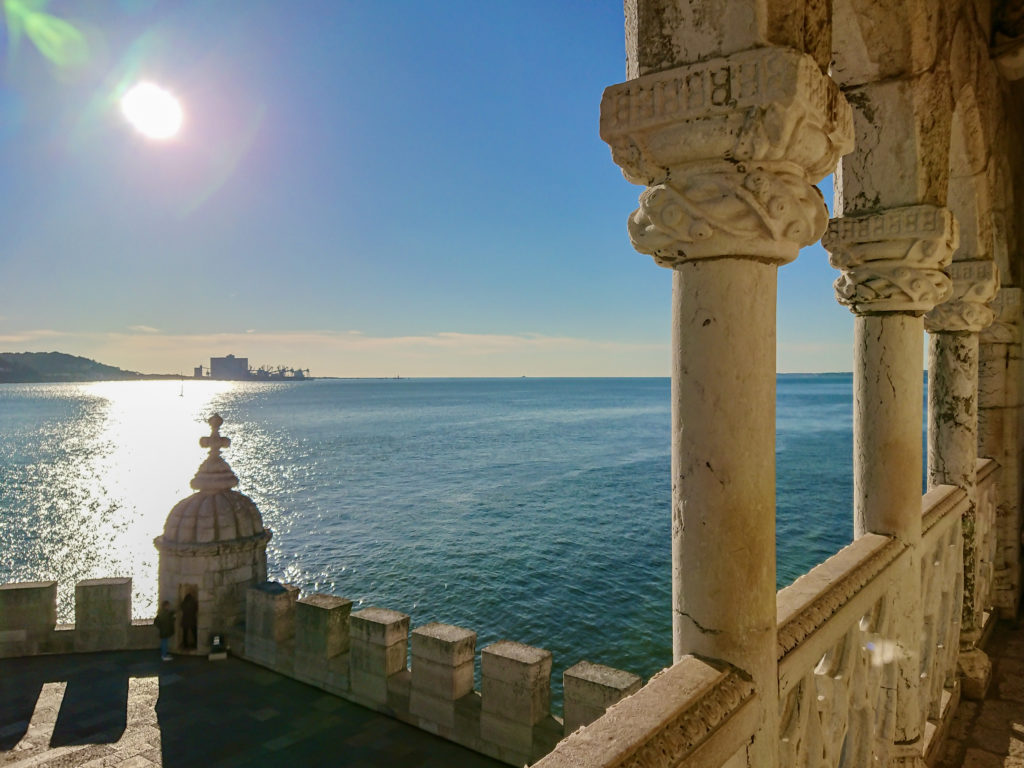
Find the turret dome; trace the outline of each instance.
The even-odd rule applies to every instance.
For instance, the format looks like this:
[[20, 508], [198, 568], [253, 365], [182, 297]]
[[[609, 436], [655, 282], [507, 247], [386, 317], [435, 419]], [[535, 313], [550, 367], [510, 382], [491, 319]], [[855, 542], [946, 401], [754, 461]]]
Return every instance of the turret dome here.
[[223, 419], [215, 413], [208, 421], [211, 427], [211, 435], [200, 438], [200, 445], [210, 449], [208, 457], [204, 460], [190, 484], [197, 492], [179, 502], [173, 507], [166, 520], [163, 533], [155, 542], [159, 548], [174, 548], [235, 542], [245, 542], [255, 538], [269, 540], [271, 533], [264, 528], [261, 515], [255, 503], [248, 496], [231, 489], [240, 482], [220, 453], [221, 449], [230, 447], [230, 439], [219, 434]]

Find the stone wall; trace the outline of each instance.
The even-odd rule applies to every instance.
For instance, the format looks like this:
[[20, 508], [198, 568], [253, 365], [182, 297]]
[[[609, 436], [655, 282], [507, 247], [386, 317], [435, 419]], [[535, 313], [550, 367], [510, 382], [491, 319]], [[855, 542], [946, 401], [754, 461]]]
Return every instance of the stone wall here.
[[57, 624], [57, 581], [19, 583], [0, 585], [0, 658], [43, 654], [98, 651], [155, 649], [159, 647], [159, 637], [151, 619], [133, 620], [131, 616], [132, 578], [86, 579], [76, 584], [75, 624]]
[[609, 706], [639, 690], [642, 681], [637, 675], [584, 661], [565, 671], [563, 678], [565, 721], [551, 714], [550, 680], [552, 657], [551, 652], [504, 639], [480, 649], [481, 691], [474, 690], [477, 632], [453, 625], [430, 623], [411, 630], [408, 614], [374, 606], [353, 612], [351, 600], [317, 593], [300, 599], [297, 587], [268, 582], [249, 589], [244, 658], [507, 763], [520, 766], [541, 759], [565, 735], [599, 718]]
[[[474, 690], [477, 632], [448, 624], [432, 623], [411, 629], [409, 615], [374, 606], [353, 612], [351, 600], [318, 593], [300, 599], [298, 587], [266, 581], [247, 590], [245, 636], [227, 634], [232, 654], [515, 766], [533, 763], [552, 750], [562, 737], [596, 720], [612, 705], [640, 689], [641, 677], [583, 660], [563, 674], [565, 721], [551, 714], [551, 652], [504, 639], [480, 649], [481, 690]], [[75, 624], [57, 625], [57, 583], [53, 581], [0, 585], [0, 658], [79, 652], [158, 649], [160, 639], [151, 619], [131, 620], [131, 578], [85, 580], [76, 584]]]

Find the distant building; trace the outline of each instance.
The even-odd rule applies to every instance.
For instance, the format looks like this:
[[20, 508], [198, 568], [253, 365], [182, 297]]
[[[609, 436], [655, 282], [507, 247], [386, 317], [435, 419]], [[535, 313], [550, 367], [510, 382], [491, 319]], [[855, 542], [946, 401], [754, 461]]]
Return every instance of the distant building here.
[[245, 380], [250, 378], [249, 369], [248, 358], [238, 358], [230, 354], [225, 357], [212, 357], [210, 360], [210, 378], [222, 380]]

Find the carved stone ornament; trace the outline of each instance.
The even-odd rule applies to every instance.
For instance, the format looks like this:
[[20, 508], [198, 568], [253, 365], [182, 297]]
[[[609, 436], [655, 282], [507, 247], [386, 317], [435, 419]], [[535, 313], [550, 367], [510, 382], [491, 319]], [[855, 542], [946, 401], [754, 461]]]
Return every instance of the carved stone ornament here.
[[629, 181], [651, 187], [641, 195], [639, 209], [631, 216], [629, 228], [634, 245], [666, 267], [691, 259], [725, 256], [742, 256], [782, 263], [794, 259], [800, 247], [816, 242], [828, 220], [824, 203], [814, 183], [833, 171], [839, 157], [853, 148], [852, 111], [833, 81], [822, 73], [810, 57], [789, 49], [765, 47], [645, 76], [606, 88], [601, 107], [601, 136], [611, 146], [613, 158]]
[[837, 300], [859, 315], [899, 312], [920, 316], [951, 296], [952, 282], [943, 270], [950, 262], [958, 243], [958, 228], [954, 217], [948, 209], [927, 205], [918, 205], [885, 210], [879, 213], [833, 219], [822, 241], [824, 246], [830, 253], [830, 264], [843, 272], [834, 285]]
[[758, 257], [783, 264], [795, 258], [799, 248], [816, 242], [828, 224], [827, 210], [819, 190], [796, 173], [775, 172], [762, 168], [722, 162], [693, 166], [677, 181], [652, 186], [641, 194], [638, 209], [631, 215], [628, 227], [631, 240], [636, 250], [653, 256], [658, 265], [671, 267], [688, 260], [726, 255]]
[[980, 332], [994, 320], [995, 312], [989, 305], [995, 298], [999, 285], [999, 277], [997, 265], [991, 260], [957, 261], [950, 265], [948, 272], [953, 282], [952, 295], [950, 299], [934, 308], [925, 315], [925, 328], [930, 332]]
[[694, 700], [691, 706], [684, 708], [674, 717], [663, 723], [657, 731], [629, 757], [618, 764], [618, 768], [660, 768], [667, 765], [680, 765], [703, 743], [728, 721], [731, 715], [756, 696], [753, 683], [735, 671], [729, 671], [716, 684]]
[[1015, 287], [1001, 287], [991, 305], [996, 319], [986, 328], [982, 330], [979, 338], [982, 343], [999, 343], [1014, 344], [1020, 342], [1021, 305], [1022, 289]]

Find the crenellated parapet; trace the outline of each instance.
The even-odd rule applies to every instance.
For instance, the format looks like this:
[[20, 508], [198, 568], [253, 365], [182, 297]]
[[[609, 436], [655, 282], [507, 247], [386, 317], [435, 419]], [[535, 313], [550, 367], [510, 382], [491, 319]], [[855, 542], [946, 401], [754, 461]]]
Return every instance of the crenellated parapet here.
[[641, 679], [636, 675], [584, 661], [563, 673], [565, 722], [551, 714], [551, 652], [505, 639], [479, 649], [481, 690], [474, 690], [477, 633], [471, 629], [435, 622], [412, 628], [409, 614], [374, 606], [351, 612], [351, 600], [317, 593], [300, 599], [297, 588], [268, 581], [249, 589], [244, 658], [513, 765], [533, 762], [549, 752], [564, 735], [596, 720], [612, 705], [640, 689]]
[[[566, 670], [563, 676], [565, 721], [551, 713], [551, 652], [505, 639], [479, 649], [481, 689], [474, 689], [477, 653], [475, 630], [434, 622], [410, 629], [410, 615], [372, 606], [353, 612], [350, 599], [319, 593], [301, 597], [297, 586], [265, 581], [247, 590], [244, 637], [230, 638], [232, 654], [515, 766], [533, 762], [550, 752], [563, 736], [597, 720], [609, 707], [639, 690], [642, 682], [637, 675], [584, 661]], [[57, 581], [0, 584], [0, 658], [101, 651], [154, 650], [160, 645], [152, 618], [132, 620], [131, 578], [81, 580], [76, 586], [75, 624], [57, 624]]]
[[158, 647], [159, 640], [151, 619], [132, 620], [132, 579], [127, 577], [81, 580], [75, 587], [75, 624], [57, 624], [57, 581], [16, 583], [0, 585], [0, 658], [62, 653], [154, 649]]

